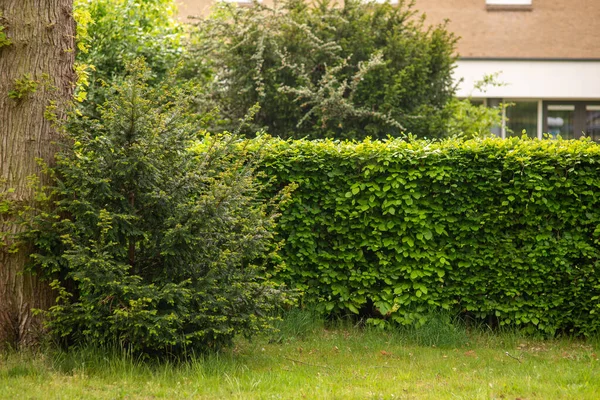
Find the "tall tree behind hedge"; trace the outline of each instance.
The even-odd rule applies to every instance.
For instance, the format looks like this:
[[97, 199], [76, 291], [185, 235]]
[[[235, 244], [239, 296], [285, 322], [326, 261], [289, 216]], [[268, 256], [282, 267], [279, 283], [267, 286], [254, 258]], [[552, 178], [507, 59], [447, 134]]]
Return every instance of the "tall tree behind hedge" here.
[[192, 54], [214, 70], [212, 105], [220, 107], [226, 122], [235, 123], [254, 103], [260, 103], [261, 109], [256, 118], [256, 127], [265, 128], [272, 134], [284, 137], [326, 137], [349, 138], [397, 136], [403, 132], [412, 132], [424, 136], [436, 136], [444, 132], [444, 122], [449, 112], [445, 107], [455, 92], [451, 78], [455, 37], [442, 26], [426, 27], [425, 20], [412, 7], [412, 3], [401, 1], [398, 5], [369, 3], [358, 0], [345, 1], [343, 6], [324, 0], [310, 6], [302, 0], [284, 0], [271, 7], [256, 3], [251, 7], [240, 7], [230, 4], [219, 4], [211, 17], [198, 25], [198, 39]]
[[53, 121], [62, 116], [61, 109], [71, 100], [75, 75], [73, 70], [75, 25], [73, 18], [73, 0], [40, 0], [36, 1], [2, 0], [0, 4], [0, 345], [18, 346], [34, 342], [40, 330], [39, 318], [35, 318], [31, 312], [31, 308], [47, 308], [54, 300], [48, 287], [35, 276], [24, 271], [28, 259], [29, 247], [15, 242], [13, 237], [23, 229], [15, 220], [16, 214], [34, 201], [33, 191], [28, 183], [29, 177], [40, 173], [36, 158], [51, 164], [56, 148], [55, 143], [60, 137], [58, 132], [53, 126]]
[[75, 9], [78, 25], [78, 46], [77, 61], [81, 72], [79, 90], [83, 91], [88, 101], [83, 104], [84, 114], [96, 113], [96, 106], [101, 104], [106, 100], [107, 88], [113, 80], [125, 76], [127, 63], [139, 57], [144, 58], [151, 74], [151, 82], [157, 83], [164, 78], [167, 72], [175, 67], [183, 53], [184, 27], [175, 20], [176, 9], [174, 0], [75, 0]]

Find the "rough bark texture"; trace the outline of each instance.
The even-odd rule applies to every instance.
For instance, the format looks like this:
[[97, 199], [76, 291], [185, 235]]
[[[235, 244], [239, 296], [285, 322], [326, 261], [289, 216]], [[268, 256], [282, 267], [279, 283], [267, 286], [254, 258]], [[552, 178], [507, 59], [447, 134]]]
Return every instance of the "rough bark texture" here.
[[[16, 189], [9, 198], [25, 205], [32, 200], [32, 191], [27, 185], [27, 177], [35, 174], [40, 175], [40, 169], [37, 165], [36, 158], [41, 158], [51, 165], [59, 135], [50, 122], [44, 117], [44, 113], [51, 100], [63, 107], [72, 97], [74, 79], [75, 25], [73, 18], [73, 0], [0, 0], [0, 23], [12, 44], [0, 47], [0, 191], [7, 193], [8, 188]], [[8, 344], [15, 347], [36, 343], [42, 330], [39, 318], [32, 316], [32, 308], [45, 309], [53, 303], [53, 296], [46, 283], [23, 270], [28, 258], [27, 248], [22, 246], [15, 255], [0, 247], [0, 346]], [[35, 92], [26, 94], [20, 99], [9, 98], [9, 92], [15, 90], [15, 81], [28, 76], [38, 84]], [[16, 233], [19, 228], [5, 216], [0, 215], [0, 231]]]

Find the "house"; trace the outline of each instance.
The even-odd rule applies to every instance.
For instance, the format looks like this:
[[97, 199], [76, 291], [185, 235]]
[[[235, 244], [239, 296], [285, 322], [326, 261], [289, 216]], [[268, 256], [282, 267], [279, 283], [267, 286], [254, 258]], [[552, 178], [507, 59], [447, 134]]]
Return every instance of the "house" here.
[[[514, 104], [505, 110], [505, 124], [497, 133], [502, 136], [521, 135], [524, 128], [529, 136], [541, 138], [543, 132], [567, 138], [578, 138], [584, 133], [596, 140], [600, 140], [600, 0], [416, 0], [416, 8], [426, 13], [429, 22], [438, 23], [448, 19], [448, 28], [461, 37], [458, 46], [459, 59], [455, 73], [457, 78], [463, 80], [459, 85], [457, 96], [482, 100], [489, 106], [496, 106], [501, 102]], [[497, 72], [503, 86], [489, 87], [485, 92], [473, 90], [474, 84], [486, 75]]]
[[[492, 107], [508, 103], [513, 104], [504, 110], [504, 124], [494, 132], [503, 137], [522, 134], [523, 129], [528, 136], [542, 138], [543, 133], [576, 139], [584, 134], [600, 141], [600, 0], [415, 0], [415, 8], [426, 14], [428, 23], [441, 23], [448, 19], [448, 29], [461, 37], [457, 48], [459, 59], [455, 73], [458, 97], [468, 97]], [[205, 15], [214, 0], [179, 0], [181, 16], [190, 14]], [[475, 84], [489, 74], [496, 74], [501, 86], [488, 86], [485, 91], [475, 89]]]

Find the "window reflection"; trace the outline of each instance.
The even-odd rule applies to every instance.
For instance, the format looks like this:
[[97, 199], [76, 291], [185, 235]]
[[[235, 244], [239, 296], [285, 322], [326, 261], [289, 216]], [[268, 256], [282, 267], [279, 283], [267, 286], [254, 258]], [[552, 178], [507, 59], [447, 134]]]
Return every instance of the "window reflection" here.
[[565, 139], [570, 139], [574, 138], [574, 131], [573, 126], [575, 109], [575, 105], [547, 105], [547, 119], [548, 133], [555, 137], [559, 136]]
[[538, 108], [538, 101], [523, 101], [517, 102], [509, 101], [513, 104], [506, 109], [506, 115], [507, 119], [506, 124], [506, 137], [522, 136], [524, 129], [528, 137], [537, 138], [537, 124], [538, 120], [537, 116]]
[[600, 141], [600, 105], [586, 105], [586, 135], [593, 139], [592, 140], [596, 141]]

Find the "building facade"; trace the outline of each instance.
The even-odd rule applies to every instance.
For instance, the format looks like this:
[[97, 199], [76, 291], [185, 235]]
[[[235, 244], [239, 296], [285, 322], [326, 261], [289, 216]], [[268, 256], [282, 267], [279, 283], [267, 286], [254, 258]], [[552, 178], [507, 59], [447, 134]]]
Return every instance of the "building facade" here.
[[[460, 37], [457, 48], [459, 59], [455, 73], [458, 97], [468, 97], [493, 107], [502, 104], [512, 104], [504, 110], [504, 124], [494, 132], [503, 137], [518, 135], [525, 131], [528, 136], [542, 138], [544, 133], [565, 138], [577, 138], [584, 135], [600, 141], [600, 0], [415, 0], [415, 8], [426, 14], [428, 23], [435, 24], [448, 21], [448, 29]], [[179, 0], [182, 20], [189, 15], [206, 15], [214, 0]], [[502, 85], [476, 90], [476, 83], [492, 73]]]
[[[457, 64], [456, 77], [460, 81], [457, 95], [481, 100], [492, 107], [501, 103], [512, 103], [506, 110], [505, 124], [497, 133], [502, 136], [521, 135], [524, 129], [529, 136], [542, 138], [542, 133], [559, 134], [564, 138], [577, 138], [584, 134], [600, 140], [600, 0], [416, 0], [416, 8], [426, 13], [430, 22], [439, 23], [447, 19], [449, 29], [461, 37], [458, 43], [459, 60]], [[485, 92], [472, 89], [487, 74], [497, 73], [502, 86], [488, 87]]]

